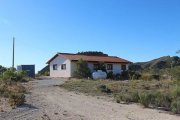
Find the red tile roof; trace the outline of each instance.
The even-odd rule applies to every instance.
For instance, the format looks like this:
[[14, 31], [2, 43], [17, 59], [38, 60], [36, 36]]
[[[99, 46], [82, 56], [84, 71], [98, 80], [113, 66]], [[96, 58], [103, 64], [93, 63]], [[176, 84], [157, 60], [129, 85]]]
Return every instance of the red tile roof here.
[[82, 59], [89, 62], [101, 62], [116, 63], [126, 63], [124, 64], [133, 63], [129, 61], [115, 56], [96, 56], [80, 55], [76, 54], [64, 53], [57, 53], [55, 56], [50, 59], [47, 63], [48, 64], [58, 56], [60, 56], [64, 58], [64, 59], [68, 59], [72, 61], [77, 61], [81, 59]]

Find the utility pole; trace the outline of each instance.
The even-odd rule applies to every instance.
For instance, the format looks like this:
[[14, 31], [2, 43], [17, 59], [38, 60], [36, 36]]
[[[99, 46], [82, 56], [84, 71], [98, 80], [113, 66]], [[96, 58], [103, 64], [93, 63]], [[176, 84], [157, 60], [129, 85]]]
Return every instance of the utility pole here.
[[12, 64], [12, 68], [14, 71], [14, 55], [15, 43], [15, 37], [13, 37], [13, 53]]

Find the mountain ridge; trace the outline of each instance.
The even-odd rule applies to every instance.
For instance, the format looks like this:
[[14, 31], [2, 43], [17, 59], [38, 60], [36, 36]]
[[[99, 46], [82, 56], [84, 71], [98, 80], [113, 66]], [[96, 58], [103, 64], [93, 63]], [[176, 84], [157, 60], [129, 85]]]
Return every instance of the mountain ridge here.
[[158, 58], [145, 62], [138, 62], [134, 63], [131, 65], [130, 66], [130, 70], [134, 70], [137, 71], [141, 70], [154, 69], [162, 69], [169, 68], [177, 66], [180, 66], [180, 57], [176, 56], [171, 56], [173, 57], [169, 56], [164, 56], [159, 58]]

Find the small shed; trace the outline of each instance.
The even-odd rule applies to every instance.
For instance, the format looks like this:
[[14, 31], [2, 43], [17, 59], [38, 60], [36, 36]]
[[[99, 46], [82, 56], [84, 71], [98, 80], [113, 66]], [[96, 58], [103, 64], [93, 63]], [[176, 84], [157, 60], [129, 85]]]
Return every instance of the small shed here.
[[35, 65], [18, 65], [17, 67], [17, 71], [26, 71], [28, 76], [34, 78], [35, 76]]

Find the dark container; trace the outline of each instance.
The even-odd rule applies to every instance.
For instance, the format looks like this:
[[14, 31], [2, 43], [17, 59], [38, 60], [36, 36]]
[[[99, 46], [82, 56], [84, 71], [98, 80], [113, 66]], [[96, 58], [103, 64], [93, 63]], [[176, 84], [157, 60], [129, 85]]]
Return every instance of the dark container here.
[[28, 76], [34, 78], [35, 76], [35, 65], [21, 65], [17, 66], [17, 71], [26, 71]]

